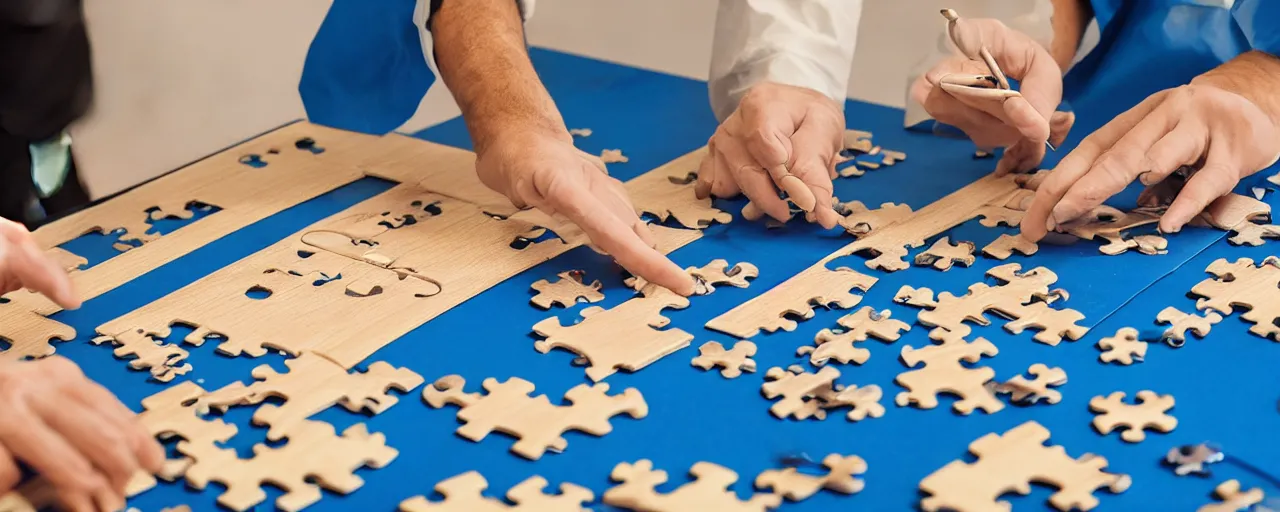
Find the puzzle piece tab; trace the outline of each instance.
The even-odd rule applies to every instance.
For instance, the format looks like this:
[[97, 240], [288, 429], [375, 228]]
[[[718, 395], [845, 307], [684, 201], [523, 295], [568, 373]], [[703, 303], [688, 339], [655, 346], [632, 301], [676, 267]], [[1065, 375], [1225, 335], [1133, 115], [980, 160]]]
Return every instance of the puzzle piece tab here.
[[801, 473], [794, 467], [777, 470], [767, 470], [758, 475], [755, 481], [755, 486], [761, 489], [772, 490], [774, 494], [783, 496], [790, 501], [800, 501], [805, 500], [824, 488], [841, 494], [854, 494], [864, 489], [864, 481], [855, 477], [864, 474], [867, 470], [867, 463], [856, 455], [846, 456], [831, 454], [823, 459], [823, 466], [828, 470], [828, 474], [820, 477]]
[[950, 269], [955, 264], [967, 267], [972, 265], [976, 259], [974, 255], [975, 245], [971, 242], [963, 241], [954, 244], [950, 242], [949, 236], [944, 236], [923, 252], [916, 256], [915, 261], [916, 266], [931, 266], [938, 270], [945, 271]]
[[901, 336], [902, 332], [910, 330], [910, 324], [891, 318], [888, 310], [877, 312], [872, 307], [866, 306], [856, 312], [843, 316], [836, 322], [845, 329], [841, 330], [824, 329], [815, 336], [816, 347], [808, 346], [800, 347], [797, 351], [797, 355], [810, 355], [810, 362], [815, 366], [823, 366], [831, 359], [844, 364], [852, 363], [863, 364], [869, 359], [870, 351], [854, 345], [873, 337], [886, 343], [896, 342]]
[[1114, 336], [1102, 338], [1097, 345], [1103, 351], [1099, 357], [1100, 361], [1107, 363], [1114, 362], [1123, 365], [1129, 365], [1135, 362], [1143, 361], [1149, 345], [1138, 338], [1138, 331], [1130, 327], [1123, 327], [1118, 330]]
[[192, 367], [185, 362], [188, 352], [174, 344], [169, 344], [155, 338], [141, 329], [136, 329], [113, 336], [97, 336], [90, 341], [94, 344], [111, 343], [117, 346], [113, 352], [115, 358], [130, 359], [129, 366], [137, 370], [149, 369], [153, 378], [160, 382], [169, 382], [176, 376], [186, 374]]
[[756, 369], [756, 362], [750, 358], [755, 355], [757, 348], [753, 342], [747, 341], [738, 341], [731, 350], [726, 350], [722, 344], [715, 341], [704, 343], [699, 349], [700, 355], [692, 360], [693, 366], [706, 370], [719, 366], [723, 377], [732, 379], [741, 375], [743, 371], [754, 373]]
[[1171, 305], [1159, 312], [1157, 316], [1157, 324], [1170, 324], [1162, 335], [1162, 339], [1172, 347], [1181, 347], [1185, 342], [1188, 330], [1199, 338], [1205, 337], [1209, 332], [1211, 327], [1222, 320], [1222, 316], [1215, 311], [1206, 311], [1203, 317], [1193, 314], [1184, 313]]
[[423, 399], [430, 407], [437, 408], [450, 404], [459, 406], [458, 419], [465, 424], [456, 431], [461, 437], [478, 442], [494, 431], [518, 438], [511, 451], [531, 460], [538, 460], [548, 449], [559, 453], [567, 447], [567, 441], [560, 435], [567, 431], [575, 430], [601, 437], [612, 431], [611, 418], [624, 413], [634, 418], [642, 418], [648, 414], [648, 405], [638, 390], [630, 388], [617, 395], [608, 395], [609, 386], [605, 384], [579, 385], [566, 392], [565, 399], [572, 405], [554, 405], [545, 395], [529, 396], [534, 390], [533, 383], [514, 377], [502, 382], [489, 378], [482, 383], [488, 394], [464, 393], [465, 380], [456, 375], [443, 378], [424, 390]]
[[965, 416], [978, 407], [987, 413], [993, 413], [1002, 409], [1005, 405], [992, 394], [987, 385], [995, 376], [994, 370], [988, 367], [969, 368], [963, 362], [976, 363], [984, 356], [993, 357], [999, 352], [994, 344], [983, 338], [978, 338], [972, 342], [966, 342], [962, 335], [968, 332], [967, 326], [963, 332], [955, 333], [938, 328], [931, 331], [930, 338], [941, 343], [930, 345], [920, 349], [904, 346], [900, 356], [909, 369], [923, 363], [925, 367], [900, 373], [894, 381], [908, 390], [898, 394], [895, 400], [898, 406], [912, 405], [921, 409], [932, 409], [938, 405], [938, 395], [945, 393], [960, 397], [953, 405], [953, 410]]
[[633, 464], [625, 463], [618, 464], [611, 473], [612, 480], [620, 483], [604, 493], [603, 503], [633, 511], [698, 512], [706, 511], [727, 512], [764, 512], [779, 507], [782, 498], [775, 494], [756, 494], [746, 501], [740, 500], [734, 492], [728, 489], [738, 480], [738, 475], [731, 470], [708, 462], [699, 462], [693, 465], [689, 473], [696, 479], [667, 494], [658, 494], [656, 487], [668, 481], [666, 471], [654, 470], [651, 460], [640, 460]]
[[399, 508], [399, 512], [590, 512], [584, 505], [594, 499], [594, 494], [586, 488], [567, 483], [561, 485], [559, 495], [544, 494], [548, 483], [544, 478], [536, 476], [529, 478], [509, 490], [506, 496], [515, 505], [508, 505], [501, 500], [482, 496], [488, 485], [486, 479], [474, 470], [437, 483], [434, 490], [446, 498], [440, 502], [431, 502], [421, 495], [402, 501]]

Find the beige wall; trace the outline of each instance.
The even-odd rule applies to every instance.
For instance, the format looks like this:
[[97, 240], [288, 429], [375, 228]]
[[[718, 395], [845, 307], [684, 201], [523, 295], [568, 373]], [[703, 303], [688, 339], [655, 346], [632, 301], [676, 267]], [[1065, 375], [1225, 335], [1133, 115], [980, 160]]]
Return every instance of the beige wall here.
[[[272, 127], [305, 116], [296, 88], [306, 50], [331, 0], [220, 0], [216, 2], [175, 2], [171, 0], [85, 0], [99, 87], [95, 111], [73, 130], [77, 154], [91, 192], [100, 197], [158, 175]], [[705, 80], [717, 0], [541, 0], [528, 29], [530, 44]], [[949, 5], [967, 16], [999, 16], [1006, 20], [1043, 4], [1046, 0], [866, 0], [850, 97], [901, 107], [907, 75], [917, 61], [935, 47], [943, 25], [937, 9]], [[456, 116], [458, 109], [443, 86], [430, 91], [415, 117], [400, 130], [413, 131]]]

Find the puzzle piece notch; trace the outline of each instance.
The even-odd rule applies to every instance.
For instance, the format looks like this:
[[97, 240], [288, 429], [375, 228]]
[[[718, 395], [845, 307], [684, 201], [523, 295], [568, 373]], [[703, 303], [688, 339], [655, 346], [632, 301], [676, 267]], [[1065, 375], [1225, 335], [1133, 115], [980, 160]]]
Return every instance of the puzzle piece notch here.
[[567, 326], [562, 325], [558, 316], [544, 319], [533, 326], [533, 331], [544, 338], [534, 343], [535, 349], [544, 354], [555, 348], [562, 348], [586, 358], [590, 364], [586, 369], [587, 376], [597, 383], [620, 369], [634, 372], [688, 345], [694, 336], [680, 329], [662, 330], [670, 321], [660, 313], [666, 308], [683, 309], [690, 304], [689, 299], [652, 284], [644, 287], [640, 295], [607, 310], [595, 306], [583, 309], [580, 314], [584, 319], [579, 323]]
[[[211, 447], [231, 439], [238, 431], [237, 427], [220, 419], [206, 419], [201, 416], [202, 412], [196, 401], [208, 392], [194, 382], [186, 381], [166, 388], [142, 400], [143, 411], [136, 418], [151, 435], [161, 440], [180, 438], [190, 445]], [[130, 482], [126, 491], [126, 496], [134, 496], [152, 488], [156, 483], [154, 476], [140, 471]], [[159, 476], [167, 480], [174, 480], [184, 472], [192, 461], [186, 457], [167, 460]]]
[[571, 270], [558, 273], [559, 280], [553, 282], [543, 279], [533, 283], [530, 288], [538, 292], [530, 301], [534, 305], [542, 309], [548, 309], [556, 305], [567, 308], [579, 302], [595, 303], [604, 299], [604, 295], [600, 291], [602, 285], [600, 281], [596, 280], [589, 284], [584, 283], [585, 272], [578, 270]]
[[699, 349], [700, 355], [692, 359], [691, 364], [705, 371], [719, 366], [723, 377], [731, 379], [741, 376], [744, 371], [752, 373], [756, 372], [756, 362], [750, 358], [756, 354], [757, 347], [752, 341], [740, 341], [734, 344], [732, 349], [726, 350], [722, 344], [716, 341], [711, 341], [702, 345]]
[[831, 329], [824, 329], [815, 336], [815, 346], [804, 346], [797, 349], [797, 355], [810, 355], [810, 362], [815, 366], [823, 366], [831, 359], [843, 364], [853, 363], [861, 365], [870, 358], [870, 350], [855, 346], [855, 343], [866, 341], [870, 336], [886, 343], [892, 343], [900, 339], [902, 332], [910, 330], [910, 324], [891, 318], [888, 310], [877, 312], [872, 307], [866, 306], [856, 312], [843, 316], [836, 322], [845, 329], [839, 332]]
[[308, 418], [334, 405], [339, 405], [352, 412], [368, 411], [373, 414], [379, 414], [398, 402], [398, 397], [389, 393], [393, 389], [406, 393], [420, 386], [424, 379], [418, 374], [406, 368], [395, 368], [382, 361], [371, 363], [365, 372], [350, 373], [342, 366], [316, 353], [306, 352], [284, 362], [290, 371], [279, 373], [269, 365], [260, 365], [250, 372], [256, 381], [247, 386], [239, 382], [201, 398], [198, 404], [204, 411], [214, 407], [224, 411], [231, 406], [259, 404], [272, 397], [286, 399], [280, 406], [268, 404], [259, 407], [253, 416], [253, 423], [270, 425], [266, 439], [274, 441], [281, 439], [295, 426], [306, 422]]
[[1240, 317], [1254, 325], [1248, 330], [1253, 334], [1266, 338], [1277, 339], [1280, 335], [1280, 326], [1275, 325], [1280, 316], [1280, 301], [1274, 300], [1280, 285], [1280, 258], [1271, 255], [1256, 266], [1251, 258], [1240, 258], [1233, 262], [1222, 259], [1212, 262], [1205, 271], [1216, 277], [1203, 280], [1192, 288], [1191, 294], [1201, 297], [1197, 302], [1197, 309], [1215, 311], [1224, 315], [1231, 315], [1236, 307], [1246, 310]]
[[464, 393], [465, 379], [451, 374], [424, 389], [423, 398], [430, 407], [437, 408], [450, 404], [460, 406], [457, 418], [465, 424], [456, 431], [462, 437], [478, 443], [494, 430], [518, 439], [510, 451], [531, 460], [538, 460], [548, 449], [559, 453], [567, 447], [567, 441], [560, 435], [567, 431], [575, 430], [596, 436], [604, 436], [612, 431], [611, 418], [624, 413], [636, 419], [646, 417], [649, 407], [638, 390], [629, 387], [622, 394], [608, 395], [609, 384], [579, 385], [566, 392], [565, 399], [572, 405], [553, 405], [545, 395], [529, 396], [534, 390], [533, 383], [514, 377], [502, 382], [489, 378], [482, 383], [488, 394]]
[[731, 470], [708, 462], [696, 462], [689, 471], [694, 480], [681, 486], [668, 494], [658, 494], [656, 487], [667, 482], [667, 474], [660, 470], [654, 470], [650, 460], [639, 460], [633, 464], [620, 463], [612, 470], [611, 479], [619, 483], [605, 492], [602, 499], [605, 504], [629, 510], [645, 511], [664, 510], [701, 510], [721, 512], [764, 512], [780, 506], [782, 498], [774, 494], [755, 494], [746, 501], [742, 501], [729, 489], [738, 479], [738, 475]]
[[0, 298], [0, 341], [8, 342], [9, 347], [0, 353], [0, 360], [14, 360], [37, 359], [55, 354], [54, 341], [65, 342], [76, 338], [76, 330], [70, 326], [49, 318], [43, 314], [52, 303], [42, 295], [24, 290], [16, 290]]
[[969, 444], [969, 451], [977, 457], [976, 462], [953, 461], [922, 480], [918, 488], [931, 496], [921, 500], [921, 508], [926, 512], [945, 510], [986, 511], [1011, 510], [1010, 503], [998, 500], [1001, 495], [1012, 492], [1024, 495], [1031, 493], [1031, 483], [1042, 483], [1058, 488], [1048, 501], [1059, 510], [1093, 510], [1099, 503], [1093, 492], [1105, 486], [1112, 493], [1124, 492], [1132, 481], [1127, 475], [1104, 472], [1108, 463], [1105, 458], [1087, 454], [1076, 459], [1070, 458], [1062, 446], [1045, 446], [1051, 433], [1036, 421], [1029, 421], [1002, 434], [988, 434]]
[[1051, 368], [1042, 363], [1035, 363], [1029, 368], [1028, 372], [1036, 378], [1029, 380], [1022, 375], [1016, 375], [1008, 381], [995, 386], [993, 391], [997, 394], [1010, 394], [1012, 402], [1030, 405], [1043, 401], [1049, 404], [1057, 404], [1062, 398], [1061, 392], [1050, 388], [1060, 386], [1067, 382], [1067, 374], [1063, 369], [1055, 367]]
[[1160, 311], [1157, 316], [1157, 324], [1170, 324], [1161, 337], [1166, 343], [1175, 348], [1180, 347], [1185, 343], [1188, 330], [1197, 337], [1203, 339], [1210, 331], [1212, 326], [1221, 321], [1222, 317], [1219, 313], [1212, 311], [1206, 311], [1203, 317], [1193, 314], [1183, 313], [1175, 307], [1169, 306]]
[[1174, 407], [1175, 401], [1173, 395], [1159, 395], [1149, 390], [1144, 390], [1137, 393], [1137, 404], [1124, 403], [1125, 393], [1118, 391], [1105, 397], [1097, 396], [1089, 401], [1090, 410], [1098, 414], [1091, 423], [1097, 431], [1105, 435], [1120, 427], [1126, 427], [1121, 433], [1122, 440], [1132, 443], [1140, 442], [1145, 439], [1145, 428], [1163, 432], [1171, 432], [1177, 425], [1177, 419], [1165, 413]]
[[1028, 256], [1034, 255], [1038, 250], [1038, 243], [1029, 241], [1019, 234], [1010, 234], [1006, 233], [1000, 235], [997, 239], [990, 243], [981, 250], [983, 254], [999, 260], [1004, 260], [1010, 257], [1015, 252]]
[[1021, 222], [1025, 214], [1025, 211], [1007, 207], [1000, 205], [987, 205], [978, 210], [977, 216], [981, 217], [979, 221], [980, 225], [990, 228], [995, 228], [1003, 225], [1011, 227], [1017, 227]]
[[856, 477], [867, 472], [867, 464], [863, 459], [855, 455], [845, 456], [838, 454], [831, 454], [823, 459], [823, 465], [829, 473], [821, 477], [801, 473], [794, 467], [777, 470], [767, 470], [758, 475], [754, 483], [757, 488], [768, 490], [793, 502], [807, 499], [823, 489], [844, 494], [856, 494], [864, 488], [864, 481]]
[[416, 496], [403, 501], [398, 509], [403, 512], [588, 512], [584, 505], [594, 499], [594, 494], [586, 488], [567, 483], [561, 485], [559, 495], [544, 494], [548, 483], [544, 478], [537, 476], [531, 477], [507, 491], [507, 500], [516, 505], [509, 505], [498, 499], [486, 497], [481, 494], [488, 488], [488, 481], [478, 472], [469, 471], [438, 483], [433, 490], [446, 497], [442, 502], [430, 502], [423, 496]]
[[1206, 466], [1224, 460], [1225, 456], [1222, 451], [1204, 444], [1172, 447], [1166, 455], [1165, 463], [1174, 466], [1174, 473], [1179, 476], [1184, 476], [1194, 473], [1207, 476], [1209, 472]]
[[1197, 509], [1197, 512], [1236, 512], [1242, 510], [1253, 510], [1250, 508], [1262, 502], [1264, 494], [1260, 488], [1253, 488], [1243, 492], [1239, 480], [1232, 479], [1219, 484], [1215, 489], [1214, 493], [1220, 502], [1208, 504]]
[[287, 434], [288, 442], [279, 448], [261, 444], [254, 446], [254, 456], [248, 460], [239, 458], [234, 449], [180, 442], [178, 451], [196, 460], [186, 471], [187, 483], [201, 491], [212, 481], [225, 485], [227, 490], [216, 499], [220, 505], [236, 511], [248, 510], [267, 499], [261, 485], [270, 483], [287, 491], [275, 503], [277, 507], [289, 511], [301, 510], [322, 498], [320, 487], [343, 494], [353, 492], [363, 485], [363, 480], [353, 472], [362, 467], [380, 468], [391, 462], [399, 453], [385, 444], [385, 436], [379, 433], [370, 434], [363, 423], [353, 425], [338, 436], [333, 425], [309, 420], [294, 426]]
[[142, 329], [137, 329], [120, 333], [114, 336], [98, 336], [90, 340], [92, 344], [99, 345], [109, 342], [117, 347], [113, 351], [114, 356], [121, 359], [130, 359], [129, 366], [137, 370], [148, 370], [155, 380], [161, 382], [169, 382], [176, 376], [185, 374], [193, 368], [185, 362], [189, 353], [176, 345], [167, 343], [157, 339]]
[[923, 363], [924, 367], [900, 373], [894, 381], [907, 389], [896, 396], [895, 403], [901, 407], [912, 405], [921, 409], [932, 409], [938, 405], [938, 395], [945, 393], [960, 397], [953, 405], [953, 409], [961, 415], [968, 415], [976, 408], [991, 414], [1002, 409], [1005, 405], [992, 394], [986, 384], [996, 376], [994, 370], [988, 367], [968, 368], [962, 362], [977, 363], [984, 357], [994, 357], [999, 351], [993, 344], [984, 338], [978, 338], [972, 342], [967, 342], [962, 338], [969, 331], [953, 332], [938, 328], [930, 332], [930, 339], [941, 342], [918, 349], [908, 346], [901, 350], [901, 359], [909, 369]]
[[945, 271], [950, 269], [955, 263], [965, 267], [971, 266], [976, 260], [974, 253], [975, 247], [972, 242], [962, 241], [955, 244], [951, 243], [949, 236], [944, 236], [923, 252], [917, 255], [914, 261], [917, 266], [931, 266], [938, 270]]
[[1099, 357], [1100, 361], [1107, 363], [1117, 363], [1123, 365], [1129, 365], [1135, 362], [1143, 361], [1149, 345], [1138, 338], [1139, 333], [1136, 329], [1129, 327], [1122, 327], [1111, 337], [1104, 337], [1096, 345], [1103, 350]]

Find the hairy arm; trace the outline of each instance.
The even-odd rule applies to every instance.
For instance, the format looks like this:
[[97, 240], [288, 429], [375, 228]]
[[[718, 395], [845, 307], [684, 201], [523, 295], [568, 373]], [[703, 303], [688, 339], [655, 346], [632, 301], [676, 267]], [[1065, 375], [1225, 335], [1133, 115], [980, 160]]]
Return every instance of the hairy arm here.
[[1054, 10], [1051, 20], [1053, 32], [1053, 38], [1048, 50], [1064, 73], [1068, 70], [1080, 46], [1081, 41], [1086, 30], [1094, 15], [1091, 5], [1088, 0], [1051, 0]]
[[431, 19], [436, 61], [441, 77], [460, 106], [477, 153], [482, 153], [491, 142], [505, 130], [516, 129], [543, 132], [571, 141], [563, 120], [552, 99], [540, 81], [528, 56], [520, 13], [515, 0], [445, 0]]

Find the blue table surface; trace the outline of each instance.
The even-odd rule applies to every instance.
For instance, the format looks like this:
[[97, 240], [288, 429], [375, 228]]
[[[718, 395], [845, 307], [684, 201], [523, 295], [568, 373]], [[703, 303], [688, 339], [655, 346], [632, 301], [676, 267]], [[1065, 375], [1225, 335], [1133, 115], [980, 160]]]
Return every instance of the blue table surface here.
[[[798, 222], [776, 230], [739, 220], [707, 230], [705, 238], [671, 254], [681, 266], [702, 265], [714, 258], [755, 263], [761, 274], [748, 289], [723, 288], [667, 315], [675, 326], [695, 335], [693, 345], [632, 374], [618, 373], [607, 380], [615, 392], [633, 386], [643, 393], [651, 409], [646, 419], [614, 418], [614, 432], [600, 438], [570, 432], [568, 450], [531, 462], [508, 452], [513, 440], [497, 433], [477, 444], [456, 436], [456, 408], [428, 409], [416, 389], [383, 414], [368, 416], [333, 407], [315, 416], [342, 429], [359, 421], [384, 434], [400, 456], [384, 469], [358, 471], [366, 485], [346, 497], [330, 493], [307, 510], [394, 510], [402, 499], [431, 492], [434, 483], [472, 469], [484, 474], [495, 497], [532, 475], [589, 487], [599, 496], [610, 486], [609, 473], [616, 464], [648, 458], [671, 475], [666, 490], [688, 481], [687, 469], [697, 461], [715, 462], [742, 475], [734, 490], [746, 497], [753, 477], [788, 455], [858, 454], [869, 463], [865, 490], [853, 497], [823, 492], [803, 502], [784, 504], [781, 510], [909, 510], [918, 507], [920, 479], [955, 459], [973, 460], [966, 447], [976, 438], [1034, 420], [1046, 426], [1070, 455], [1101, 454], [1112, 470], [1133, 476], [1133, 488], [1117, 496], [1099, 490], [1102, 510], [1191, 510], [1209, 501], [1214, 485], [1231, 477], [1275, 493], [1261, 478], [1229, 464], [1217, 464], [1211, 478], [1178, 477], [1158, 462], [1172, 446], [1210, 441], [1224, 447], [1228, 455], [1280, 474], [1280, 446], [1267, 437], [1280, 427], [1274, 371], [1280, 361], [1280, 346], [1246, 332], [1248, 325], [1235, 314], [1214, 327], [1208, 338], [1177, 349], [1154, 343], [1145, 362], [1129, 366], [1101, 365], [1095, 342], [1127, 325], [1158, 338], [1155, 314], [1168, 305], [1193, 312], [1194, 300], [1185, 296], [1215, 258], [1268, 257], [1273, 247], [1231, 247], [1217, 230], [1191, 229], [1169, 237], [1169, 254], [1102, 256], [1093, 242], [1043, 247], [1037, 256], [1010, 258], [1028, 268], [1044, 265], [1060, 275], [1058, 285], [1072, 293], [1065, 305], [1083, 312], [1092, 331], [1081, 340], [1050, 347], [1003, 331], [1000, 321], [974, 331], [999, 346], [999, 355], [983, 360], [1003, 381], [1039, 362], [1064, 368], [1070, 376], [1059, 405], [1010, 406], [994, 414], [956, 415], [947, 396], [932, 410], [896, 407], [894, 377], [906, 370], [897, 356], [902, 347], [927, 345], [927, 329], [917, 325], [894, 345], [865, 342], [873, 357], [861, 366], [841, 365], [841, 384], [881, 385], [888, 414], [853, 424], [837, 414], [824, 421], [777, 420], [766, 411], [771, 403], [760, 395], [764, 369], [807, 362], [794, 353], [847, 312], [821, 309], [795, 331], [757, 335], [759, 372], [731, 380], [689, 366], [701, 343], [730, 338], [702, 327], [707, 321], [778, 284], [851, 240]], [[569, 352], [536, 353], [531, 325], [553, 314], [571, 323], [585, 305], [546, 313], [527, 304], [531, 283], [575, 267], [604, 282], [605, 308], [629, 298], [620, 270], [588, 249], [579, 248], [512, 278], [414, 330], [371, 357], [417, 371], [429, 381], [450, 373], [465, 376], [471, 391], [486, 377], [528, 379], [554, 400], [586, 378]], [[627, 180], [703, 145], [716, 124], [707, 104], [706, 83], [535, 48], [534, 62], [570, 126], [592, 128], [594, 134], [576, 141], [587, 152], [621, 148], [631, 162], [609, 165], [613, 175]], [[54, 318], [77, 328], [80, 337], [57, 347], [133, 407], [163, 387], [111, 356], [110, 348], [88, 343], [96, 326], [159, 298], [323, 218], [389, 188], [393, 183], [367, 178], [264, 219]], [[974, 160], [970, 143], [903, 131], [901, 110], [851, 101], [846, 104], [848, 126], [873, 131], [875, 144], [907, 152], [906, 161], [836, 182], [837, 196], [873, 205], [893, 201], [920, 208], [992, 170], [996, 160]], [[1175, 395], [1179, 426], [1169, 434], [1152, 433], [1136, 445], [1094, 432], [1087, 403], [1093, 396], [1144, 389]], [[1000, 262], [981, 257], [973, 267], [940, 272], [922, 267], [887, 275], [865, 295], [863, 305], [892, 309], [893, 317], [913, 321], [916, 310], [891, 303], [894, 292], [904, 283], [960, 293]], [[237, 380], [249, 381], [251, 368], [265, 363], [284, 371], [283, 357], [233, 358], [217, 355], [210, 344], [189, 349], [194, 370], [184, 376], [211, 390]], [[194, 510], [215, 510], [219, 484], [200, 492], [179, 483], [163, 484], [130, 503], [146, 512], [189, 503]], [[265, 442], [265, 429], [248, 423], [253, 408], [240, 407], [225, 414], [241, 431], [229, 444], [248, 457], [254, 444]], [[469, 148], [465, 125], [458, 118], [417, 134], [427, 140]], [[953, 238], [983, 245], [1005, 231], [985, 228], [972, 221], [949, 232]], [[1036, 485], [1029, 496], [1007, 496], [1018, 510], [1046, 509], [1050, 488]], [[1083, 116], [1080, 131], [1046, 165], [1064, 154], [1096, 121]], [[745, 204], [740, 200], [719, 201], [719, 206], [735, 213]], [[836, 262], [866, 272], [859, 256]], [[270, 510], [279, 490], [268, 487], [269, 500], [257, 509]], [[93, 261], [109, 256], [109, 244], [100, 244]], [[1115, 202], [1124, 206], [1135, 190]]]

